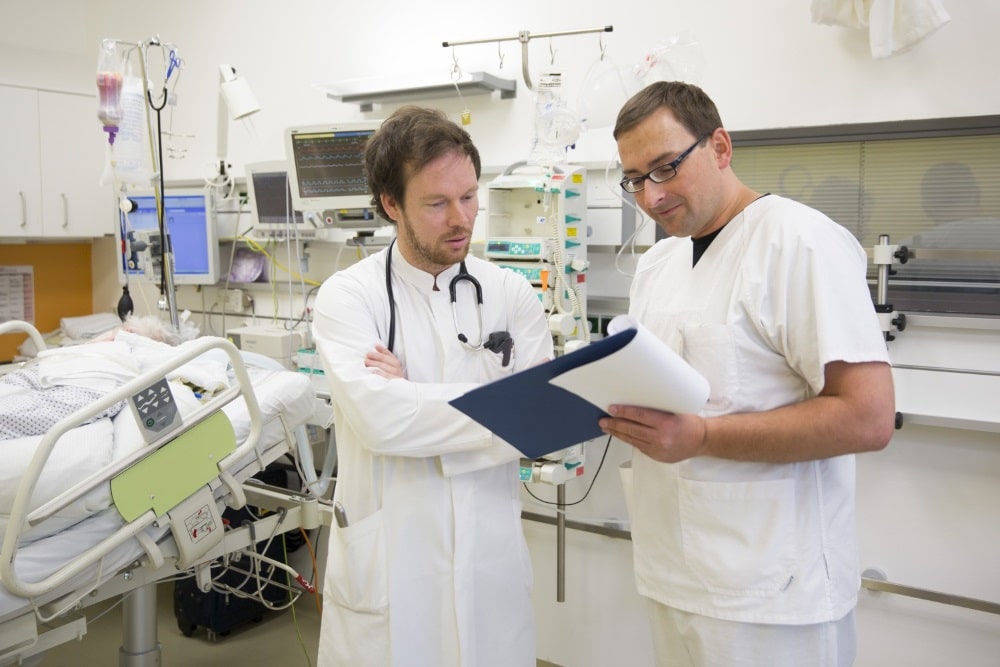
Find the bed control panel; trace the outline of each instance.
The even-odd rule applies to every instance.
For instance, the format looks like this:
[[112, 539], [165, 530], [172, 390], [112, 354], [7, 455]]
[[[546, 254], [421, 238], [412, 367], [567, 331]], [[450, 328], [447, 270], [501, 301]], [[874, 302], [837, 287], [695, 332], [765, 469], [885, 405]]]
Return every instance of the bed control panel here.
[[132, 395], [129, 403], [140, 427], [143, 438], [148, 443], [152, 442], [166, 433], [181, 425], [182, 421], [173, 395], [165, 378]]

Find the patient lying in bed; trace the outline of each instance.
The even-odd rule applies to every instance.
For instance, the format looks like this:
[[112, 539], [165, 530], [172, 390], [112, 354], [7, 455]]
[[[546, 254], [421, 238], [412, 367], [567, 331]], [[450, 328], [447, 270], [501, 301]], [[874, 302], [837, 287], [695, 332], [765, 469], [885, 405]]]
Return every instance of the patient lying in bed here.
[[[162, 361], [169, 349], [181, 343], [180, 335], [168, 324], [153, 316], [130, 317], [122, 326], [82, 345], [44, 350], [33, 360], [20, 369], [0, 376], [0, 440], [44, 435], [53, 425]], [[126, 405], [123, 401], [81, 423], [89, 423], [118, 414]], [[207, 381], [203, 389], [217, 388], [218, 379]]]
[[[0, 468], [0, 531], [5, 529], [22, 475], [31, 462], [42, 438], [51, 432], [56, 423], [143, 374], [190, 349], [189, 345], [200, 345], [200, 341], [182, 341], [155, 317], [143, 327], [143, 317], [93, 342], [43, 351], [23, 368], [0, 378], [0, 446], [5, 462]], [[138, 425], [121, 402], [60, 435], [40, 477], [33, 496], [33, 509], [116, 460], [138, 449], [144, 443]], [[181, 415], [193, 413], [208, 397], [231, 385], [228, 356], [221, 350], [215, 348], [165, 373]], [[107, 506], [107, 489], [86, 496], [78, 503], [24, 532], [22, 540], [29, 541], [55, 533]]]

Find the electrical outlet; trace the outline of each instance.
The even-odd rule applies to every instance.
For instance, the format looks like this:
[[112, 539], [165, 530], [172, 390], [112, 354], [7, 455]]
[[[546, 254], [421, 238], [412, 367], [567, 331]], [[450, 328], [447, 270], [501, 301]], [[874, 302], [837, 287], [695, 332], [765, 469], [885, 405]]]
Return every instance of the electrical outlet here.
[[243, 289], [228, 289], [225, 295], [225, 311], [233, 313], [242, 313], [248, 308], [251, 302], [250, 296]]

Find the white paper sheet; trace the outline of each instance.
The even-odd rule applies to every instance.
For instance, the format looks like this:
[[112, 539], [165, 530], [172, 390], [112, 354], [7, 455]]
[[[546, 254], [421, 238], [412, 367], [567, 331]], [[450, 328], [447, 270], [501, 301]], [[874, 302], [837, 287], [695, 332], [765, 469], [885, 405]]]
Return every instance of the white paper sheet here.
[[609, 324], [608, 333], [613, 334], [628, 328], [635, 328], [638, 332], [631, 342], [619, 350], [592, 363], [582, 365], [552, 378], [549, 382], [577, 395], [605, 411], [613, 404], [640, 406], [678, 413], [690, 413], [698, 411], [708, 400], [710, 387], [705, 378], [649, 331], [627, 316], [618, 316]]

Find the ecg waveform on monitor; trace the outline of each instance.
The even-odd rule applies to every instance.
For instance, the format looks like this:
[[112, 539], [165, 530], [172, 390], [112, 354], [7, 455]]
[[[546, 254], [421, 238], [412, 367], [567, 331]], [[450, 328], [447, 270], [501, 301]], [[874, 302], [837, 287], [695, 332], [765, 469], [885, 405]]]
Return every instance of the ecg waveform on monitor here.
[[303, 193], [310, 196], [348, 195], [362, 193], [366, 192], [366, 183], [364, 179], [334, 179], [312, 180], [307, 179], [300, 182]]
[[312, 166], [337, 165], [344, 166], [360, 166], [362, 163], [360, 154], [347, 152], [339, 153], [321, 153], [302, 155], [300, 163], [303, 168], [308, 168]]
[[311, 133], [294, 136], [293, 147], [300, 196], [312, 198], [334, 196], [367, 194], [367, 186], [362, 160], [364, 145], [370, 133], [364, 132], [347, 132], [342, 133]]

